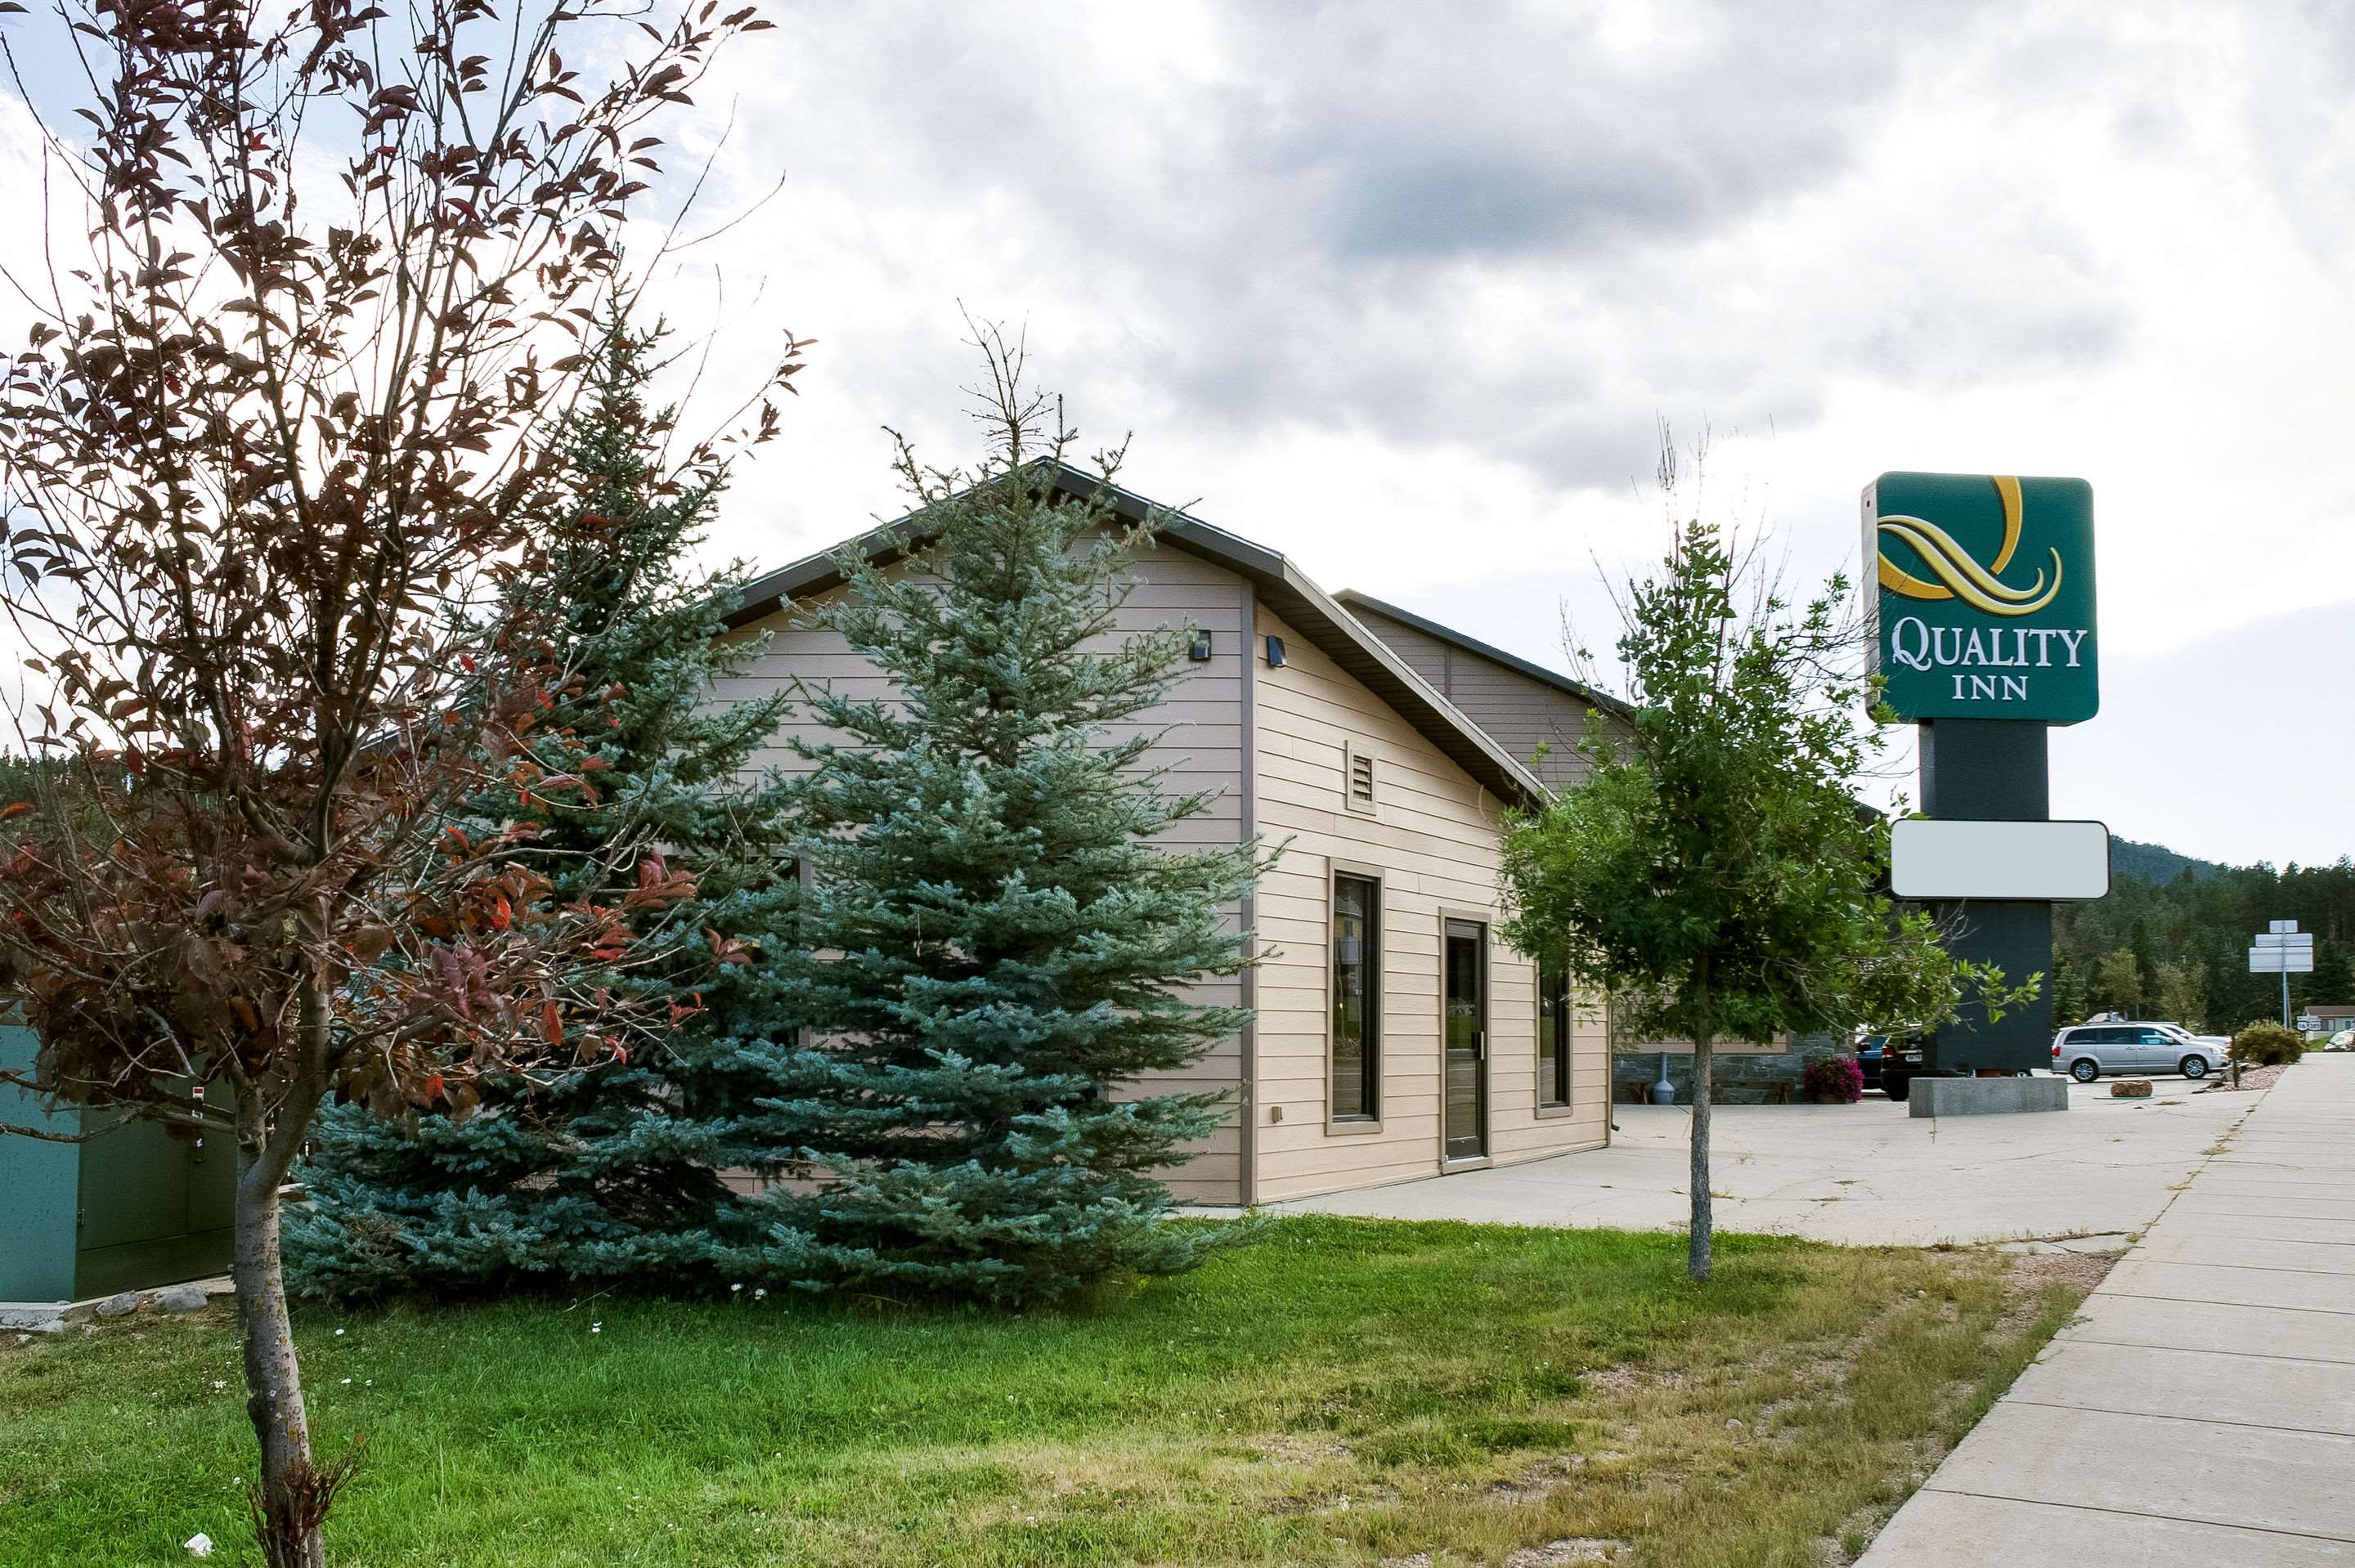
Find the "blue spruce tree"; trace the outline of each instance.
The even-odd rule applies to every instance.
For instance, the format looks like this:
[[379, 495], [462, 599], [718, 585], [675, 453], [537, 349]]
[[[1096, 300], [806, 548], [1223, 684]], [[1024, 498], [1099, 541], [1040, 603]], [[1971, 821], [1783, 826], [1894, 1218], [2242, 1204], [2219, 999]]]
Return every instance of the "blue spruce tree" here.
[[[1156, 523], [1126, 528], [1104, 499], [1074, 503], [1049, 483], [1072, 438], [1046, 402], [1018, 390], [1018, 364], [995, 344], [991, 454], [977, 475], [928, 471], [901, 442], [898, 471], [916, 500], [904, 572], [845, 555], [846, 591], [811, 615], [890, 676], [894, 701], [804, 690], [810, 715], [840, 741], [791, 740], [810, 769], [786, 786], [805, 873], [797, 944], [773, 960], [786, 1010], [806, 1028], [803, 1082], [771, 1106], [770, 1137], [806, 1151], [801, 1177], [744, 1211], [767, 1234], [744, 1255], [743, 1276], [819, 1289], [858, 1285], [1016, 1302], [1057, 1297], [1098, 1279], [1184, 1270], [1233, 1229], [1166, 1224], [1170, 1193], [1155, 1177], [1216, 1124], [1218, 1095], [1139, 1092], [1140, 1075], [1182, 1068], [1248, 1022], [1244, 1012], [1196, 1000], [1192, 982], [1241, 970], [1248, 949], [1232, 915], [1257, 872], [1258, 846], [1165, 852], [1153, 841], [1210, 806], [1207, 795], [1170, 792], [1150, 759], [1150, 712], [1185, 672], [1188, 629], [1120, 632], [1134, 553], [1151, 546]], [[1108, 490], [1117, 452], [1097, 459]]]
[[773, 779], [747, 785], [741, 776], [777, 726], [788, 694], [727, 706], [709, 703], [714, 679], [730, 675], [753, 648], [720, 641], [741, 573], [700, 573], [687, 562], [723, 490], [727, 466], [706, 449], [668, 471], [659, 455], [673, 418], [645, 401], [658, 338], [611, 321], [586, 398], [561, 439], [570, 481], [550, 517], [555, 569], [526, 591], [553, 593], [563, 605], [581, 725], [593, 726], [595, 804], [556, 803], [498, 789], [474, 803], [480, 821], [530, 820], [540, 833], [530, 853], [565, 895], [595, 893], [597, 879], [637, 859], [615, 842], [656, 846], [696, 872], [698, 895], [663, 914], [639, 950], [662, 956], [612, 977], [617, 992], [677, 1024], [657, 1046], [570, 1071], [493, 1084], [480, 1105], [424, 1107], [396, 1121], [349, 1105], [322, 1116], [313, 1155], [299, 1169], [312, 1202], [289, 1214], [284, 1241], [290, 1279], [305, 1294], [337, 1298], [509, 1285], [523, 1280], [677, 1282], [711, 1277], [730, 1255], [714, 1229], [734, 1201], [721, 1172], [773, 1168], [754, 1102], [795, 1070], [792, 1041], [776, 1039], [777, 979], [761, 960], [792, 916], [787, 801]]

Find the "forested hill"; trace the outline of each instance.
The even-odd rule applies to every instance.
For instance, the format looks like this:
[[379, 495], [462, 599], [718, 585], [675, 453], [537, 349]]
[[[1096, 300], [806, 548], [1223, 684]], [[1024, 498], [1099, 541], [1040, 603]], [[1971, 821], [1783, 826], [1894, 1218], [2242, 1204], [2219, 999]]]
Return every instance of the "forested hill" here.
[[2195, 877], [2209, 877], [2227, 869], [2220, 863], [2189, 857], [2160, 845], [2113, 837], [2110, 842], [2110, 864], [2113, 877], [2130, 875], [2158, 883], [2170, 882], [2188, 869]]
[[2247, 974], [2245, 954], [2253, 936], [2275, 919], [2291, 919], [2317, 937], [2317, 971], [2291, 977], [2292, 1005], [2355, 1002], [2355, 974], [2350, 974], [2350, 948], [2355, 948], [2355, 861], [2319, 867], [2228, 866], [2184, 856], [2161, 846], [2114, 839], [2112, 892], [2100, 901], [2056, 906], [2053, 991], [2057, 1023], [2073, 1022], [2106, 1009], [2222, 1032], [2279, 1012], [2279, 976]]

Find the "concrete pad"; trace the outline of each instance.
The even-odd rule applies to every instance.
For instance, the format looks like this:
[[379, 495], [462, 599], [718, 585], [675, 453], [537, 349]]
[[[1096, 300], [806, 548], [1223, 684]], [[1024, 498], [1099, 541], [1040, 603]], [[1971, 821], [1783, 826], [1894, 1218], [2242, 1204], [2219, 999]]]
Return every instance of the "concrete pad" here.
[[2007, 1397], [2009, 1401], [2135, 1414], [2145, 1414], [2355, 1436], [2355, 1365], [2200, 1350], [2125, 1346], [2073, 1339], [2023, 1372]]
[[1927, 1077], [1913, 1082], [1909, 1101], [1909, 1116], [1923, 1118], [1946, 1117], [2016, 1114], [2067, 1110], [2071, 1102], [2068, 1080], [2051, 1077], [1966, 1078]]
[[[1972, 1244], [2093, 1233], [2141, 1233], [2207, 1160], [2205, 1151], [2252, 1111], [2261, 1096], [2182, 1094], [2137, 1110], [2106, 1099], [2106, 1088], [2047, 1078], [2071, 1097], [2071, 1115], [1912, 1119], [1905, 1107], [1877, 1097], [1849, 1107], [1721, 1107], [1715, 1111], [1712, 1163], [1716, 1222], [1721, 1230], [1793, 1234], [1848, 1245]], [[1458, 1219], [1546, 1225], [1681, 1229], [1688, 1220], [1688, 1107], [1617, 1105], [1613, 1145], [1599, 1150], [1271, 1204], [1275, 1213], [1310, 1211], [1397, 1218]]]
[[2254, 1351], [2271, 1356], [2355, 1364], [2355, 1314], [2157, 1298], [2111, 1294], [2105, 1289], [2087, 1298], [2073, 1323], [2062, 1330], [2062, 1339], [2084, 1339], [2121, 1345]]
[[2339, 1539], [2355, 1519], [2355, 1438], [2265, 1431], [2189, 1420], [2056, 1409], [2003, 1402], [1956, 1448], [1928, 1485], [1937, 1490]]
[[2030, 1565], [2065, 1564], [2067, 1568], [2338, 1568], [2355, 1563], [2355, 1544], [2331, 1540], [2098, 1510], [1924, 1490], [1909, 1501], [1860, 1559], [1856, 1568], [2026, 1568]]
[[[2195, 1230], [2175, 1233], [2154, 1228], [2137, 1250], [2136, 1257], [2157, 1263], [2186, 1263], [2254, 1269], [2278, 1269], [2355, 1277], [2355, 1247], [2342, 1243], [2262, 1240], [2210, 1234]], [[2355, 1282], [2342, 1287], [2350, 1298], [2355, 1298]]]
[[2339, 1314], [2355, 1313], [2355, 1294], [2344, 1277], [2303, 1271], [2251, 1269], [2198, 1264], [2149, 1262], [2131, 1254], [2110, 1273], [2102, 1288], [2105, 1294], [2128, 1294], [2164, 1298], [2317, 1310]]

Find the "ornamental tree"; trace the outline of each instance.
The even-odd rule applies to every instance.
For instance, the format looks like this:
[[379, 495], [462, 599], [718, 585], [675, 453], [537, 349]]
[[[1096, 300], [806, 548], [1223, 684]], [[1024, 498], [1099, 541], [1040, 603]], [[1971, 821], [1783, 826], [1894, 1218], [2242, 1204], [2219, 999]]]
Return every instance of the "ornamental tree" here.
[[[610, 971], [633, 961], [633, 923], [690, 886], [626, 837], [581, 896], [517, 853], [535, 830], [527, 817], [464, 825], [466, 807], [496, 787], [525, 800], [602, 800], [546, 598], [519, 588], [549, 568], [530, 522], [546, 514], [564, 466], [544, 438], [571, 405], [596, 305], [622, 284], [621, 228], [653, 164], [648, 122], [686, 94], [718, 47], [760, 23], [704, 9], [664, 31], [598, 5], [502, 20], [482, 3], [392, 12], [356, 0], [298, 6], [67, 0], [57, 12], [90, 98], [43, 143], [55, 212], [80, 204], [40, 276], [12, 280], [37, 316], [0, 390], [0, 510], [5, 510], [6, 607], [36, 690], [21, 725], [44, 769], [0, 836], [0, 991], [40, 1040], [28, 1086], [52, 1100], [117, 1107], [236, 1148], [235, 1280], [250, 1414], [262, 1449], [253, 1513], [271, 1564], [322, 1563], [320, 1521], [349, 1464], [315, 1465], [280, 1269], [278, 1192], [323, 1103], [348, 1099], [385, 1111], [470, 1104], [479, 1080], [539, 1060], [571, 1063], [627, 1049]], [[558, 45], [615, 63], [603, 81], [570, 67]], [[765, 397], [746, 438], [773, 427]]]
[[[1750, 594], [1721, 528], [1703, 520], [1675, 523], [1669, 550], [1657, 572], [1625, 588], [1619, 651], [1633, 711], [1618, 725], [1594, 715], [1579, 745], [1591, 768], [1582, 786], [1511, 821], [1503, 858], [1511, 911], [1504, 933], [1521, 950], [1559, 959], [1575, 983], [1610, 992], [1621, 1025], [1636, 1036], [1689, 1040], [1693, 1047], [1689, 1274], [1706, 1280], [1711, 1266], [1710, 1128], [1712, 1048], [1721, 1037], [1764, 1043], [1779, 1033], [1934, 1025], [1955, 1017], [1968, 993], [1996, 1019], [2042, 978], [2006, 991], [2000, 972], [1952, 959], [1932, 917], [1886, 896], [1889, 822], [1855, 800], [1892, 717], [1882, 704], [1858, 723], [1868, 693], [1859, 642], [1842, 619], [1849, 585], [1838, 576], [1802, 607], [1771, 589]], [[1673, 459], [1661, 475], [1673, 501]]]

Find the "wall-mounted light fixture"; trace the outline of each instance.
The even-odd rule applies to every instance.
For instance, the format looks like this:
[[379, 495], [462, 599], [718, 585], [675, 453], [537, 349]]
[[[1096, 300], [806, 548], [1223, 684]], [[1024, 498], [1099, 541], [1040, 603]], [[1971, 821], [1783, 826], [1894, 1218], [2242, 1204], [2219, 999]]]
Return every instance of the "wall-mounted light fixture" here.
[[1212, 634], [1207, 630], [1197, 630], [1194, 633], [1188, 650], [1188, 657], [1192, 662], [1207, 662], [1212, 657]]
[[1280, 636], [1271, 635], [1266, 638], [1266, 662], [1272, 667], [1284, 667], [1287, 662], [1284, 639]]

